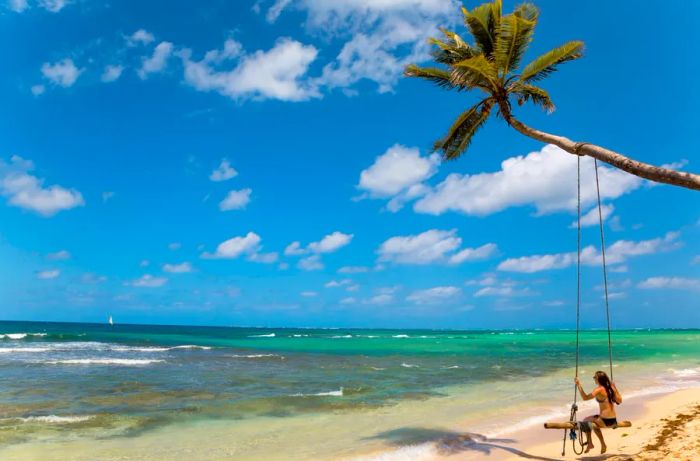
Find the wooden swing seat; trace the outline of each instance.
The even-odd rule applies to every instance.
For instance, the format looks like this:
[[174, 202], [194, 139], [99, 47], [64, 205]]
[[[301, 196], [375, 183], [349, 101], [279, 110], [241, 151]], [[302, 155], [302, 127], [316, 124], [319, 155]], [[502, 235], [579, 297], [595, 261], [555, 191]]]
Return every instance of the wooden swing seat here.
[[[544, 429], [571, 429], [575, 428], [576, 423], [572, 422], [548, 422], [544, 423]], [[632, 427], [632, 423], [629, 421], [619, 421], [617, 424], [609, 426], [599, 426], [600, 429], [604, 429], [611, 428], [609, 429], [624, 428]]]

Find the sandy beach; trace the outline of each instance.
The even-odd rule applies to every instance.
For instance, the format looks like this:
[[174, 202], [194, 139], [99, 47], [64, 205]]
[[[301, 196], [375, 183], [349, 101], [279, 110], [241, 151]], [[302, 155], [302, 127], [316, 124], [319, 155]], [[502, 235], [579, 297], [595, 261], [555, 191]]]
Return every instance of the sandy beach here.
[[685, 389], [652, 397], [639, 397], [628, 399], [619, 410], [620, 419], [632, 421], [634, 427], [603, 431], [608, 448], [606, 455], [599, 455], [599, 441], [594, 437], [595, 449], [588, 455], [577, 455], [572, 451], [571, 442], [567, 440], [566, 455], [561, 456], [563, 430], [546, 430], [540, 427], [534, 427], [495, 438], [487, 438], [474, 434], [445, 439], [438, 444], [439, 455], [432, 460], [469, 461], [485, 460], [496, 461], [512, 461], [525, 459], [538, 460], [604, 460], [616, 461], [639, 460], [700, 460], [700, 389]]

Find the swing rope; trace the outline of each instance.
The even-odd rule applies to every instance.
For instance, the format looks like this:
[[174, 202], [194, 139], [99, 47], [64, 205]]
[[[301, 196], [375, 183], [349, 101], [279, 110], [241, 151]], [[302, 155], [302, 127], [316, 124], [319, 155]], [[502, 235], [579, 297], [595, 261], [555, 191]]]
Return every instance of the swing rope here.
[[[580, 319], [581, 297], [581, 156], [577, 154], [577, 289], [576, 312], [576, 331], [575, 378], [579, 377], [580, 349]], [[597, 159], [594, 159], [598, 211], [601, 245], [601, 251], [604, 285], [604, 292], [607, 326], [608, 350], [610, 374], [611, 382], [613, 378], [613, 369], [612, 346], [608, 283], [603, 220], [598, 167]], [[569, 437], [572, 441], [573, 452], [578, 455], [582, 454], [584, 448], [582, 432], [579, 428], [578, 438], [575, 429], [569, 429]], [[575, 384], [573, 402], [570, 413], [570, 422], [577, 423], [576, 414], [578, 410], [577, 400], [578, 396], [578, 390]], [[565, 430], [563, 440], [562, 457], [565, 453], [567, 431]], [[577, 439], [579, 444], [578, 451], [576, 445]]]

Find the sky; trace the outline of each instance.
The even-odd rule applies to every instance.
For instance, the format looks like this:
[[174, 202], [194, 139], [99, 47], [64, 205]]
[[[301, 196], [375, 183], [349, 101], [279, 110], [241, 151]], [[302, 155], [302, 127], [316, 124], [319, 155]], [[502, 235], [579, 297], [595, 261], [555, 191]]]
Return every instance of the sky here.
[[[442, 25], [464, 34], [458, 2], [451, 0], [211, 0], [202, 2], [57, 0], [0, 0], [0, 40], [5, 43], [0, 89], [0, 319], [103, 322], [112, 314], [116, 322], [209, 325], [422, 328], [572, 328], [575, 324], [576, 278], [576, 158], [558, 149], [521, 136], [496, 117], [490, 120], [461, 159], [445, 162], [430, 147], [477, 95], [452, 93], [401, 75], [405, 64], [431, 62], [426, 38], [437, 35]], [[524, 105], [515, 115], [535, 128], [598, 144], [650, 163], [699, 171], [698, 94], [693, 90], [699, 69], [693, 33], [700, 4], [684, 1], [672, 15], [665, 2], [651, 1], [640, 9], [632, 0], [606, 3], [541, 0], [539, 23], [525, 61], [571, 39], [586, 42], [585, 58], [567, 64], [542, 83], [558, 107], [552, 115]], [[600, 169], [613, 327], [700, 327], [700, 197], [697, 192], [651, 183], [603, 165]], [[593, 163], [582, 160], [582, 325], [588, 329], [606, 326]]]

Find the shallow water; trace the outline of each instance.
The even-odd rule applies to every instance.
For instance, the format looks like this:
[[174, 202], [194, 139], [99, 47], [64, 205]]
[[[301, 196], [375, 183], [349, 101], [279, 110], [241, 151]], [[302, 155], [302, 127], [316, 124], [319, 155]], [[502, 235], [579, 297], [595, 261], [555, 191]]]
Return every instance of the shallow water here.
[[[535, 423], [542, 414], [565, 412], [573, 395], [574, 331], [463, 331], [282, 329], [66, 324], [0, 322], [0, 459], [59, 459], [63, 449], [74, 459], [338, 459], [377, 450], [418, 444], [437, 430], [469, 429], [496, 435], [505, 431], [503, 415], [530, 414], [523, 424]], [[614, 332], [615, 376], [627, 395], [696, 385], [700, 378], [700, 330], [635, 330]], [[585, 386], [590, 373], [607, 367], [607, 332], [598, 331], [581, 334], [581, 375]]]

